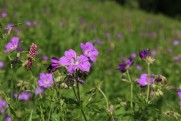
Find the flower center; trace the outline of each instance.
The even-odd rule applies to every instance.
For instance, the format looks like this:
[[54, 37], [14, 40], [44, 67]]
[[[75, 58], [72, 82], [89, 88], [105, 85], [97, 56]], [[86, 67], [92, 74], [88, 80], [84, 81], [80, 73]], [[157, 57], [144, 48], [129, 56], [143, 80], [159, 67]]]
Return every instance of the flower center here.
[[79, 60], [77, 58], [73, 58], [71, 62], [72, 65], [78, 65], [79, 64]]
[[49, 80], [45, 80], [44, 82], [45, 84], [49, 84]]

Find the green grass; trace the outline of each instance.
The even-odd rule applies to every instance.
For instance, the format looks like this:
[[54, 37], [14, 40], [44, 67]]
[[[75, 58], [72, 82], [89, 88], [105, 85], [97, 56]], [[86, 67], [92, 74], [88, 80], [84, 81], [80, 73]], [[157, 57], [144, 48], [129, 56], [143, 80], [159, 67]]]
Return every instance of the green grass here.
[[[29, 46], [32, 42], [38, 44], [38, 50], [40, 53], [40, 57], [44, 55], [60, 57], [63, 56], [65, 50], [72, 48], [81, 54], [80, 44], [81, 42], [92, 41], [97, 39], [103, 41], [105, 45], [95, 45], [99, 51], [99, 55], [96, 63], [93, 64], [93, 67], [91, 72], [85, 83], [85, 85], [81, 87], [82, 92], [87, 91], [102, 81], [102, 88], [109, 100], [109, 101], [114, 102], [117, 97], [124, 99], [125, 98], [129, 99], [129, 85], [121, 81], [122, 74], [118, 71], [116, 69], [119, 63], [122, 62], [121, 55], [123, 55], [127, 58], [133, 53], [137, 53], [141, 50], [148, 48], [152, 50], [157, 49], [157, 54], [155, 57], [156, 61], [151, 67], [151, 72], [157, 74], [161, 74], [167, 77], [168, 81], [168, 85], [179, 86], [181, 76], [180, 75], [181, 66], [173, 61], [173, 56], [178, 55], [181, 57], [181, 50], [180, 45], [174, 47], [172, 43], [175, 39], [181, 40], [181, 22], [173, 19], [168, 18], [162, 15], [156, 15], [150, 14], [134, 9], [125, 8], [120, 6], [113, 2], [99, 2], [95, 0], [88, 1], [84, 0], [53, 0], [53, 2], [43, 0], [39, 1], [35, 0], [28, 1], [20, 0], [9, 0], [5, 1], [0, 1], [1, 8], [4, 3], [7, 5], [7, 11], [8, 17], [0, 20], [0, 21], [4, 27], [9, 23], [23, 23], [27, 20], [32, 21], [37, 21], [40, 25], [33, 27], [27, 27], [26, 25], [22, 25], [16, 28], [22, 33], [18, 34], [11, 34], [9, 40], [15, 35], [19, 37], [23, 41], [22, 45], [27, 51]], [[29, 77], [24, 70], [24, 68], [20, 68], [15, 72], [11, 70], [3, 72], [0, 77], [0, 81], [6, 88], [10, 85], [13, 86], [12, 79], [16, 82], [23, 80], [28, 81]], [[165, 93], [160, 103], [161, 109], [166, 110], [172, 109], [176, 111], [178, 108], [177, 102], [179, 101], [175, 90], [172, 90]], [[131, 75], [134, 80], [139, 77], [142, 72], [147, 72], [146, 66], [141, 59], [137, 58], [131, 72]], [[144, 69], [141, 71], [136, 71], [136, 63], [140, 64]], [[0, 59], [6, 62], [8, 57], [1, 53]], [[36, 78], [38, 81], [39, 71], [34, 67]], [[117, 33], [122, 33], [122, 38], [116, 38]], [[1, 52], [4, 52], [4, 44], [1, 43]], [[168, 53], [167, 49], [172, 48], [174, 52]], [[38, 65], [41, 67], [41, 71], [45, 71], [46, 67]], [[110, 37], [105, 36], [106, 31], [110, 33]], [[78, 22], [80, 19], [84, 19], [83, 23]], [[138, 85], [134, 91], [140, 88]], [[152, 36], [147, 33], [152, 32]], [[101, 24], [100, 19], [104, 20]], [[66, 95], [63, 92], [62, 95]], [[8, 63], [6, 63], [7, 67]]]

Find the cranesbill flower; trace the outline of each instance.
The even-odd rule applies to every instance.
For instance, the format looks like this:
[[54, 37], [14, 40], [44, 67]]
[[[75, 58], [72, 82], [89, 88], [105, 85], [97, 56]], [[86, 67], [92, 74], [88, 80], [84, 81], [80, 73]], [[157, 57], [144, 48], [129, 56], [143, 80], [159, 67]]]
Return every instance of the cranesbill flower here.
[[54, 57], [52, 57], [51, 62], [52, 62], [51, 66], [54, 68], [57, 68], [61, 65], [58, 58]]
[[5, 50], [4, 51], [5, 53], [11, 51], [16, 50], [18, 46], [19, 42], [19, 38], [17, 37], [13, 37], [10, 42], [8, 42], [5, 46]]
[[[154, 78], [153, 77], [149, 78], [148, 75], [149, 74], [143, 73], [139, 79], [137, 79], [137, 83], [141, 85], [140, 86], [144, 87], [148, 85], [148, 80], [150, 84], [154, 83]], [[153, 76], [153, 75], [152, 74], [152, 76]]]
[[38, 95], [44, 93], [44, 89], [40, 87], [36, 87], [38, 88], [35, 88], [35, 94]]
[[0, 68], [1, 70], [4, 66], [4, 62], [2, 61], [0, 61]]
[[142, 67], [139, 65], [137, 65], [136, 68], [138, 70], [142, 70]]
[[181, 99], [181, 90], [177, 90], [177, 93], [180, 99]]
[[6, 116], [5, 119], [5, 121], [11, 121], [11, 117], [10, 116]]
[[6, 108], [8, 107], [8, 105], [6, 101], [1, 99], [0, 100], [0, 113], [4, 113]]
[[81, 43], [80, 46], [84, 55], [90, 59], [91, 61], [96, 62], [96, 57], [99, 53], [97, 49], [95, 48], [91, 42], [86, 42], [85, 44]]
[[16, 93], [15, 92], [14, 97], [19, 99], [20, 100], [25, 101], [29, 101], [30, 97], [31, 97], [31, 93], [26, 91], [21, 92], [19, 95]]
[[46, 88], [50, 88], [52, 84], [53, 86], [54, 83], [52, 74], [47, 73], [43, 74], [45, 73], [40, 73], [40, 79], [38, 81], [38, 86]]
[[139, 54], [141, 59], [145, 59], [148, 55], [149, 57], [150, 49], [145, 49], [147, 50], [143, 50], [139, 52]]
[[117, 70], [122, 71], [120, 72], [125, 73], [127, 70], [127, 68], [132, 66], [133, 65], [133, 61], [132, 58], [127, 59], [125, 62], [120, 63], [118, 67], [117, 66]]
[[88, 72], [90, 69], [91, 65], [88, 58], [87, 57], [83, 55], [77, 56], [77, 54], [74, 50], [70, 49], [71, 50], [65, 51], [64, 55], [66, 56], [61, 57], [59, 62], [60, 62], [61, 65], [67, 67], [68, 67], [68, 72], [72, 74], [76, 69], [80, 69], [82, 71]]

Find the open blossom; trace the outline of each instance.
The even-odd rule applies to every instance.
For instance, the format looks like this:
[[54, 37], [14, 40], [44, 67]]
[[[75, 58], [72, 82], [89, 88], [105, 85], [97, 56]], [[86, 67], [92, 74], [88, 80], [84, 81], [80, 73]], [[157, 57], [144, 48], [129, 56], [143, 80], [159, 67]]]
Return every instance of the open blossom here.
[[[177, 90], [177, 93], [180, 99], [181, 99], [181, 90]], [[181, 105], [181, 102], [179, 102], [179, 105]]]
[[6, 116], [5, 119], [5, 121], [11, 121], [11, 117], [10, 116]]
[[45, 73], [44, 75], [44, 73], [40, 73], [40, 79], [38, 81], [38, 86], [46, 88], [52, 87], [50, 86], [54, 84], [54, 83], [52, 74]]
[[[150, 84], [154, 83], [154, 78], [153, 77], [149, 78], [148, 79], [148, 74], [144, 73], [143, 73], [139, 79], [137, 79], [137, 83], [141, 85], [143, 87], [148, 85], [148, 80], [150, 83]], [[153, 76], [153, 75], [152, 74], [152, 76]]]
[[83, 55], [77, 56], [77, 54], [74, 50], [70, 49], [71, 50], [65, 51], [64, 55], [66, 55], [60, 58], [60, 63], [63, 67], [64, 66], [68, 67], [68, 72], [72, 74], [76, 69], [80, 69], [82, 71], [88, 72], [90, 69], [91, 65], [88, 58], [87, 57]]
[[30, 97], [31, 97], [31, 93], [26, 91], [21, 92], [19, 95], [16, 93], [15, 92], [14, 97], [19, 99], [20, 100], [25, 101], [29, 101]]
[[44, 93], [44, 89], [40, 87], [36, 87], [38, 88], [35, 88], [35, 94], [38, 95]]
[[8, 108], [8, 105], [6, 101], [1, 99], [0, 100], [0, 114], [5, 112], [5, 109]]
[[99, 53], [98, 50], [94, 47], [92, 43], [88, 42], [84, 43], [86, 44], [81, 43], [80, 46], [84, 55], [90, 59], [91, 61], [96, 62], [96, 57]]
[[18, 47], [19, 42], [19, 38], [17, 37], [13, 37], [10, 42], [8, 42], [5, 46], [5, 50], [4, 51], [5, 53], [11, 51], [16, 50]]
[[133, 65], [133, 61], [132, 58], [127, 59], [125, 62], [120, 63], [118, 67], [117, 66], [117, 70], [122, 71], [120, 72], [125, 73], [127, 71], [127, 67], [131, 67]]
[[0, 68], [1, 70], [4, 66], [4, 62], [2, 61], [0, 61]]

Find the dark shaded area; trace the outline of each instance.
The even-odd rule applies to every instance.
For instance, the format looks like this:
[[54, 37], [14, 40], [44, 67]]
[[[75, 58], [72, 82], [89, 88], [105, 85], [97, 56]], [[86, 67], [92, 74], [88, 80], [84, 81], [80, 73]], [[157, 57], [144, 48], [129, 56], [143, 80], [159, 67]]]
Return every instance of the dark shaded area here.
[[181, 19], [181, 0], [114, 0], [118, 3], [122, 5], [128, 5], [128, 6], [136, 3], [138, 8], [142, 9], [148, 12], [158, 13], [162, 13], [166, 15], [171, 17], [175, 17]]

